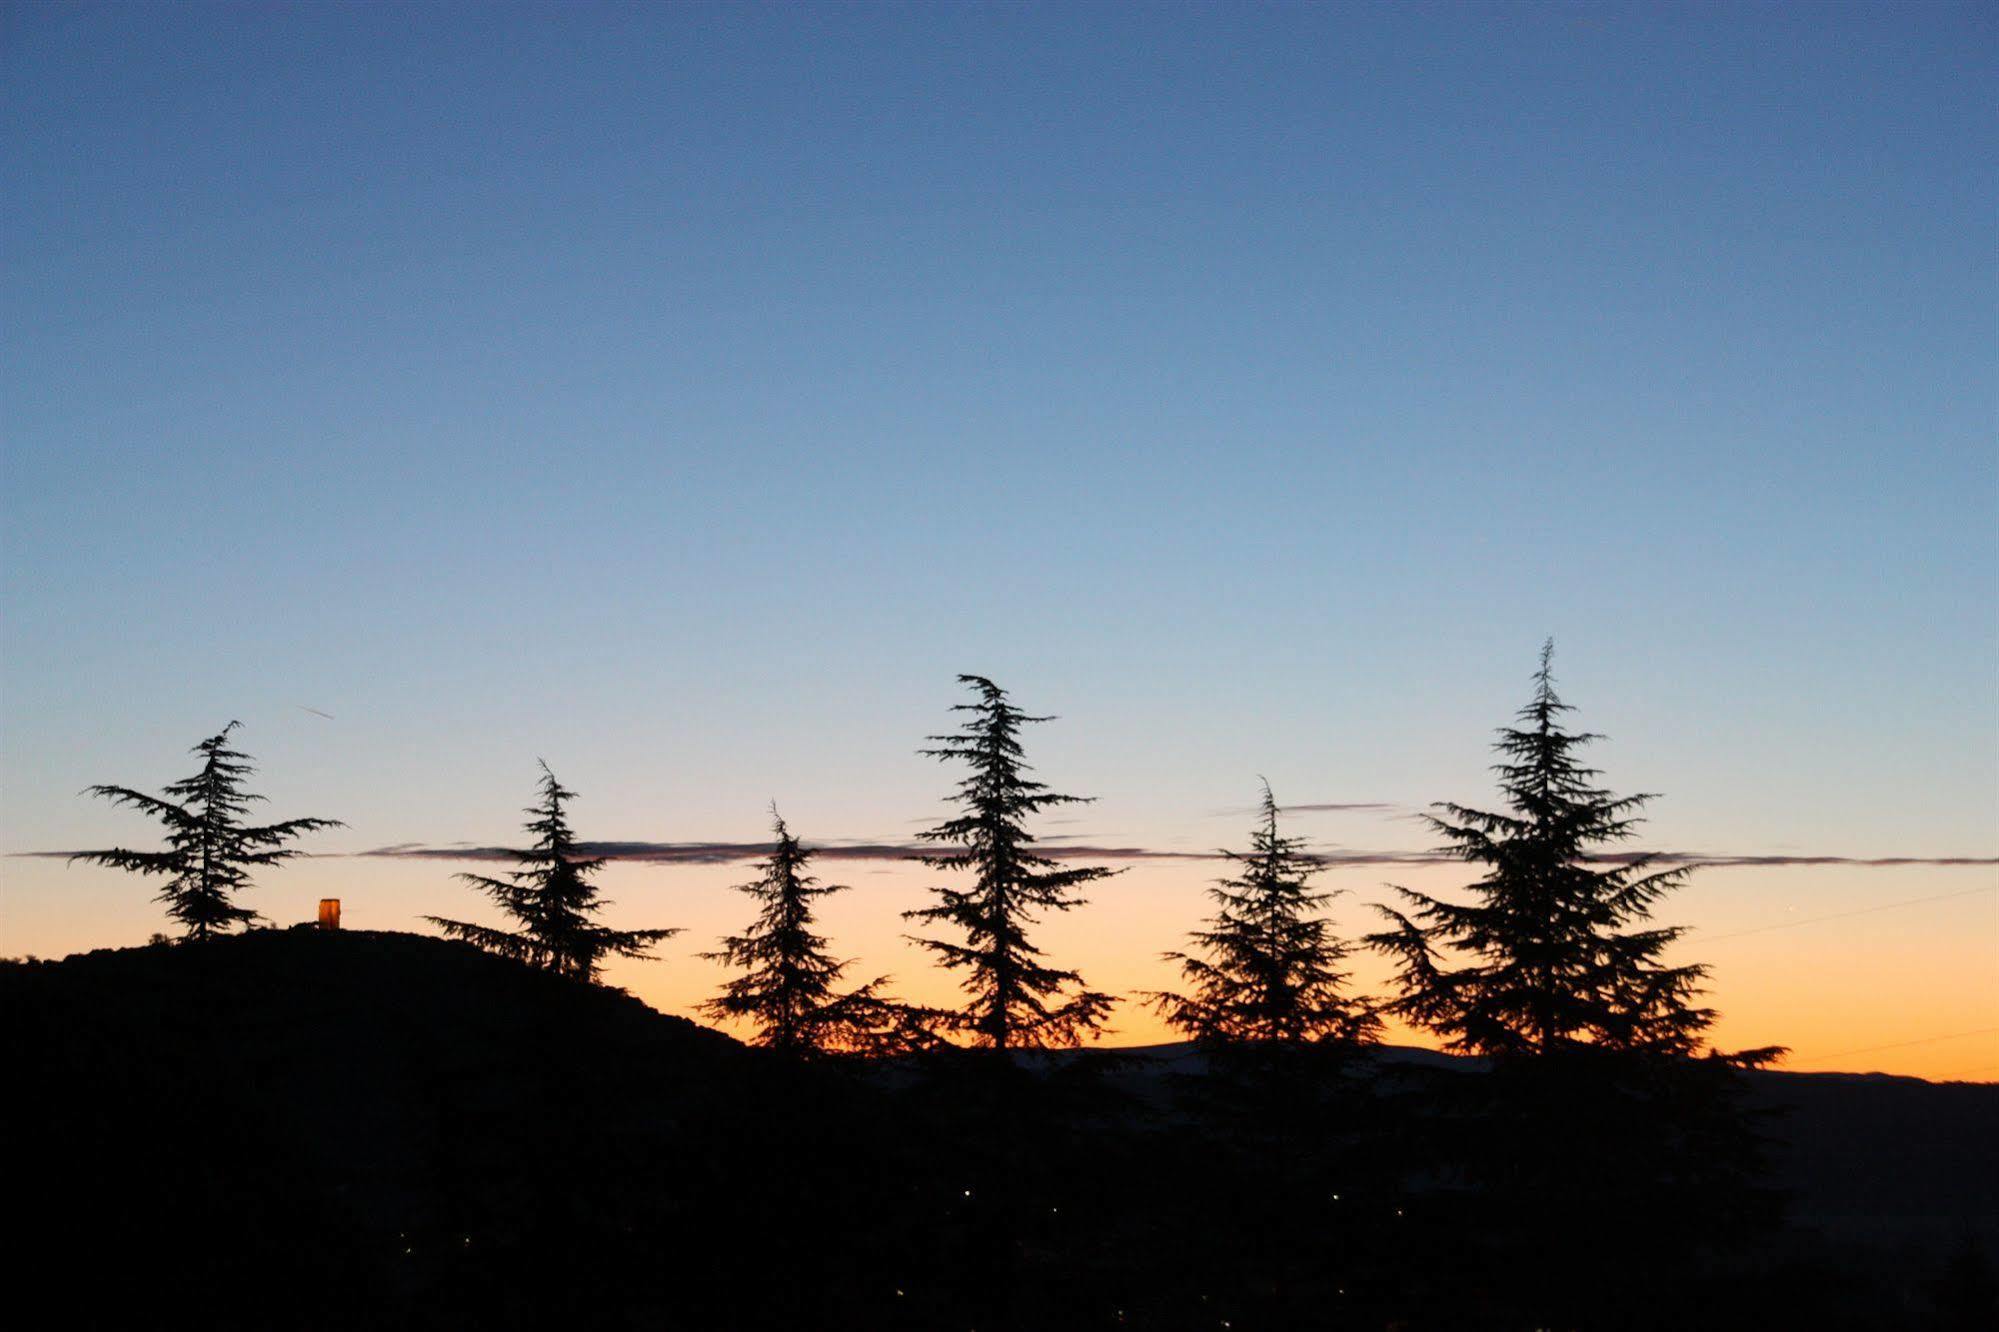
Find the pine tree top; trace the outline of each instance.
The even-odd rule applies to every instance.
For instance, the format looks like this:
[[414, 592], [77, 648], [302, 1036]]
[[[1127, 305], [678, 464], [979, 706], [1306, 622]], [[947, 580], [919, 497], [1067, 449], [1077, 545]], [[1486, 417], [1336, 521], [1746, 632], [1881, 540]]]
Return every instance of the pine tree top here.
[[610, 956], [652, 959], [651, 946], [681, 932], [677, 927], [619, 931], [597, 923], [594, 916], [612, 903], [602, 898], [590, 877], [607, 863], [607, 857], [583, 855], [564, 808], [577, 794], [560, 783], [544, 760], [538, 802], [523, 810], [530, 817], [524, 828], [534, 837], [532, 846], [508, 852], [520, 867], [502, 878], [465, 872], [455, 876], [483, 892], [520, 927], [509, 930], [433, 916], [424, 917], [447, 934], [488, 950], [587, 981], [596, 980], [603, 958]]
[[1380, 908], [1394, 928], [1369, 936], [1370, 943], [1399, 959], [1402, 994], [1392, 1009], [1441, 1035], [1449, 1049], [1489, 1055], [1546, 1054], [1577, 1047], [1672, 1054], [1694, 1053], [1716, 1015], [1697, 1002], [1705, 966], [1667, 963], [1664, 956], [1683, 930], [1649, 924], [1653, 906], [1697, 867], [1659, 868], [1653, 855], [1609, 857], [1611, 847], [1633, 837], [1650, 794], [1617, 796], [1595, 784], [1601, 773], [1575, 759], [1574, 750], [1602, 737], [1564, 729], [1561, 716], [1572, 709], [1554, 692], [1551, 640], [1543, 649], [1531, 699], [1495, 742], [1502, 812], [1443, 802], [1427, 820], [1455, 857], [1486, 868], [1467, 904], [1397, 887], [1406, 909]]
[[[967, 762], [969, 770], [951, 799], [965, 807], [965, 812], [917, 835], [921, 840], [981, 847], [1005, 843], [1020, 849], [1036, 841], [1025, 825], [1025, 818], [1050, 807], [1091, 802], [1089, 798], [1056, 793], [1031, 776], [1019, 738], [1021, 726], [1056, 720], [1052, 715], [1030, 715], [1009, 702], [1005, 691], [983, 676], [962, 674], [957, 678], [980, 694], [977, 702], [953, 705], [952, 711], [974, 714], [961, 731], [928, 737], [934, 746], [917, 751], [924, 757]], [[967, 863], [963, 852], [923, 858], [935, 868], [962, 868]], [[1031, 863], [1046, 865], [1054, 862], [1034, 855]]]
[[122, 848], [77, 853], [69, 857], [169, 880], [156, 899], [168, 905], [168, 915], [182, 925], [190, 939], [202, 939], [257, 920], [255, 911], [234, 904], [234, 894], [252, 885], [251, 869], [281, 864], [301, 853], [286, 844], [307, 833], [345, 825], [334, 819], [302, 818], [252, 826], [241, 822], [251, 803], [265, 799], [242, 788], [255, 769], [247, 754], [229, 747], [229, 735], [242, 724], [232, 719], [221, 731], [191, 747], [203, 760], [197, 773], [164, 786], [160, 798], [123, 786], [93, 785], [83, 792], [139, 810], [165, 825], [167, 850], [148, 853]]

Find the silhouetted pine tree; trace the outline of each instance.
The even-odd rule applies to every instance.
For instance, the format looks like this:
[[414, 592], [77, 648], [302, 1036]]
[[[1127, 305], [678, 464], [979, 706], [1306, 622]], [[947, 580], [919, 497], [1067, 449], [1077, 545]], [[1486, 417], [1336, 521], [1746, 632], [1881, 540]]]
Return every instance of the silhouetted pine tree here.
[[[1597, 736], [1564, 730], [1550, 671], [1551, 644], [1544, 647], [1532, 698], [1498, 740], [1502, 813], [1443, 803], [1431, 823], [1458, 857], [1485, 868], [1466, 905], [1399, 888], [1408, 911], [1383, 908], [1396, 927], [1368, 939], [1399, 960], [1400, 994], [1390, 1009], [1439, 1035], [1451, 1050], [1494, 1057], [1486, 1075], [1436, 1083], [1433, 1101], [1439, 1156], [1482, 1187], [1465, 1200], [1467, 1233], [1482, 1236], [1495, 1300], [1517, 1302], [1517, 1318], [1536, 1324], [1573, 1325], [1645, 1275], [1684, 1264], [1698, 1246], [1768, 1222], [1774, 1200], [1761, 1186], [1761, 1148], [1736, 1070], [1774, 1058], [1776, 1048], [1694, 1059], [1716, 1014], [1697, 1002], [1704, 966], [1668, 963], [1662, 955], [1682, 931], [1648, 924], [1653, 908], [1693, 867], [1659, 868], [1653, 855], [1619, 856], [1612, 849], [1632, 836], [1647, 795], [1616, 796], [1596, 785], [1599, 772], [1580, 763], [1575, 752]], [[1559, 1271], [1540, 1260], [1551, 1252], [1565, 1255]]]
[[1367, 1000], [1344, 992], [1349, 975], [1341, 966], [1349, 951], [1319, 911], [1338, 893], [1311, 889], [1309, 879], [1323, 869], [1323, 860], [1303, 850], [1303, 841], [1278, 832], [1278, 810], [1268, 783], [1264, 785], [1261, 824], [1253, 831], [1249, 853], [1221, 852], [1241, 869], [1237, 876], [1220, 879], [1207, 892], [1220, 908], [1206, 928], [1191, 935], [1202, 956], [1176, 950], [1163, 956], [1178, 963], [1193, 993], [1149, 992], [1145, 996], [1171, 1025], [1204, 1045], [1219, 1046], [1332, 1042], [1360, 1043], [1378, 1040], [1381, 1024]]
[[1231, 1216], [1227, 1227], [1202, 1229], [1178, 1261], [1229, 1273], [1244, 1325], [1298, 1326], [1304, 1310], [1282, 1303], [1300, 1294], [1300, 1238], [1311, 1235], [1313, 1275], [1337, 1286], [1366, 1268], [1352, 1226], [1357, 1216], [1386, 1207], [1390, 1192], [1382, 1169], [1391, 1137], [1370, 1081], [1354, 1077], [1359, 1066], [1347, 1057], [1378, 1038], [1380, 1023], [1368, 1001], [1347, 992], [1346, 948], [1321, 912], [1335, 894], [1314, 889], [1310, 881], [1324, 866], [1298, 839], [1279, 832], [1277, 804], [1267, 785], [1248, 852], [1224, 851], [1233, 871], [1208, 889], [1217, 909], [1186, 950], [1165, 954], [1181, 966], [1187, 993], [1155, 992], [1146, 996], [1171, 1025], [1192, 1038], [1203, 1053], [1198, 1075], [1172, 1077], [1187, 1156], [1172, 1172], [1197, 1211]]
[[[1559, 716], [1572, 709], [1553, 692], [1550, 642], [1544, 646], [1532, 700], [1519, 712], [1520, 726], [1502, 729], [1495, 748], [1506, 760], [1495, 766], [1508, 809], [1494, 813], [1442, 802], [1445, 817], [1427, 819], [1459, 858], [1488, 868], [1465, 905], [1397, 887], [1410, 912], [1380, 907], [1396, 928], [1369, 936], [1370, 943], [1398, 958], [1401, 993], [1391, 1009], [1442, 1036], [1451, 1050], [1486, 1055], [1547, 1055], [1580, 1046], [1609, 1051], [1683, 1055], [1696, 1052], [1716, 1014], [1697, 1002], [1704, 965], [1667, 965], [1662, 955], [1683, 930], [1645, 925], [1657, 900], [1686, 879], [1693, 866], [1658, 869], [1653, 854], [1609, 858], [1613, 846], [1632, 837], [1649, 794], [1618, 797], [1592, 784], [1600, 772], [1577, 761], [1576, 750], [1599, 736], [1563, 730]], [[1775, 1051], [1753, 1051], [1741, 1056], [1750, 1062], [1773, 1057]]]
[[953, 706], [973, 715], [959, 733], [929, 737], [940, 747], [918, 751], [928, 757], [966, 762], [970, 768], [953, 799], [964, 812], [918, 835], [925, 841], [958, 845], [958, 850], [923, 858], [931, 868], [972, 871], [976, 879], [969, 890], [934, 887], [937, 905], [903, 913], [906, 919], [945, 923], [963, 932], [964, 943], [920, 937], [913, 940], [939, 955], [944, 967], [969, 972], [961, 983], [970, 1000], [964, 1010], [939, 1016], [941, 1027], [970, 1035], [979, 1047], [999, 1050], [1079, 1045], [1083, 1036], [1101, 1029], [1115, 1001], [1112, 996], [1087, 989], [1077, 973], [1045, 966], [1025, 931], [1041, 910], [1068, 910], [1084, 903], [1073, 890], [1116, 872], [1104, 867], [1058, 868], [1054, 860], [1036, 853], [1024, 820], [1052, 806], [1087, 802], [1086, 798], [1057, 794], [1029, 776], [1017, 735], [1023, 724], [1053, 719], [1025, 715], [994, 682], [973, 674], [957, 677], [977, 693], [978, 702]]
[[832, 958], [824, 938], [814, 933], [812, 899], [847, 890], [841, 885], [824, 885], [804, 872], [814, 852], [802, 846], [773, 807], [775, 844], [757, 880], [737, 887], [762, 905], [758, 916], [744, 934], [724, 937], [722, 950], [700, 955], [744, 971], [725, 984], [719, 996], [700, 1005], [701, 1011], [720, 1020], [748, 1020], [759, 1029], [755, 1043], [793, 1055], [836, 1053], [890, 1054], [920, 1043], [920, 1032], [912, 1025], [913, 1012], [880, 993], [889, 981], [885, 976], [843, 993], [834, 990], [849, 963]]
[[300, 853], [283, 845], [305, 833], [343, 825], [334, 819], [302, 818], [254, 827], [241, 822], [250, 802], [265, 799], [242, 790], [243, 779], [256, 770], [246, 755], [228, 747], [227, 737], [240, 723], [233, 720], [218, 734], [199, 743], [192, 751], [204, 757], [199, 773], [166, 786], [160, 799], [119, 785], [94, 785], [85, 792], [133, 807], [160, 820], [167, 828], [168, 850], [147, 853], [119, 848], [77, 853], [70, 857], [169, 879], [158, 897], [191, 940], [202, 940], [256, 919], [255, 911], [234, 904], [234, 895], [252, 885], [249, 869], [278, 864]]
[[423, 917], [449, 935], [505, 956], [584, 981], [596, 981], [601, 960], [608, 955], [648, 958], [650, 945], [678, 934], [679, 929], [612, 930], [592, 919], [606, 905], [589, 877], [607, 861], [578, 854], [578, 845], [564, 813], [564, 802], [575, 797], [542, 763], [541, 803], [526, 810], [532, 817], [525, 827], [537, 839], [530, 849], [510, 852], [522, 867], [501, 878], [465, 873], [455, 876], [482, 890], [522, 928], [510, 931], [432, 916]]

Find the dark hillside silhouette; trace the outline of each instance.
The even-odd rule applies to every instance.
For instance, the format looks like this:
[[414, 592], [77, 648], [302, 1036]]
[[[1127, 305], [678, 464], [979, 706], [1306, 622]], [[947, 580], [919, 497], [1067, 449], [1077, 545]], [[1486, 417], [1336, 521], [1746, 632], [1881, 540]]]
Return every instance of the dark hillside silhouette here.
[[[727, 1326], [742, 1297], [729, 1288], [738, 1230], [820, 1194], [868, 1214], [885, 1210], [842, 1083], [774, 1067], [731, 1039], [602, 987], [586, 986], [454, 942], [413, 935], [303, 929], [257, 932], [212, 943], [195, 969], [172, 947], [93, 953], [58, 963], [5, 966], [8, 1048], [33, 1089], [10, 1114], [9, 1140], [37, 1144], [19, 1196], [35, 1198], [30, 1254], [69, 1326], [444, 1326], [522, 1328], [561, 1325]], [[765, 1241], [821, 1299], [859, 1254], [837, 1243], [789, 1246], [780, 1233]], [[778, 1142], [799, 1156], [782, 1171], [744, 1168]], [[117, 1267], [80, 1286], [71, 1277], [82, 1253]]]
[[286, 844], [309, 832], [344, 826], [334, 819], [300, 818], [260, 826], [242, 822], [249, 805], [264, 798], [243, 790], [244, 780], [255, 771], [246, 754], [228, 748], [228, 737], [241, 723], [232, 720], [222, 731], [193, 747], [203, 760], [200, 772], [166, 786], [160, 798], [117, 785], [94, 785], [87, 792], [136, 809], [161, 821], [167, 830], [167, 850], [152, 852], [118, 848], [77, 853], [69, 857], [168, 880], [158, 897], [189, 940], [199, 941], [253, 922], [258, 913], [235, 903], [236, 895], [253, 885], [250, 870], [280, 864], [300, 853]]
[[650, 947], [681, 932], [671, 927], [622, 932], [599, 924], [593, 917], [606, 905], [589, 879], [607, 860], [581, 854], [566, 815], [565, 803], [576, 796], [542, 763], [541, 802], [525, 810], [531, 817], [525, 828], [536, 839], [529, 849], [509, 852], [522, 867], [501, 878], [461, 872], [457, 877], [483, 891], [521, 927], [513, 931], [432, 916], [426, 918], [450, 936], [530, 965], [594, 983], [604, 956], [650, 957]]
[[[0, 1008], [14, 1081], [5, 1116], [23, 1225], [11, 1243], [15, 1308], [61, 1308], [64, 1326], [861, 1329], [989, 1328], [990, 1292], [978, 1137], [998, 1108], [979, 1092], [991, 1079], [910, 1078], [895, 1064], [865, 1078], [749, 1047], [621, 995], [514, 964], [458, 942], [413, 935], [301, 929], [223, 937], [198, 950], [155, 946], [0, 966]], [[1314, 1192], [1174, 1107], [1159, 1072], [1205, 1077], [1203, 1053], [1181, 1046], [1126, 1059], [1094, 1077], [1109, 1092], [1079, 1092], [1074, 1077], [1103, 1062], [1093, 1051], [1024, 1054], [1011, 1129], [1020, 1142], [1009, 1300], [1015, 1326], [1053, 1329], [1524, 1328], [1534, 1326], [1491, 1265], [1489, 1213], [1436, 1166], [1420, 1138], [1375, 1136], [1360, 1159], [1334, 1139]], [[1768, 1072], [1747, 1074], [1757, 1102], [1782, 1107], [1775, 1160], [1800, 1226], [1665, 1266], [1622, 1289], [1597, 1289], [1559, 1325], [1578, 1328], [1941, 1328], [1973, 1299], [1999, 1233], [1989, 1199], [1999, 1087]], [[1340, 1075], [1405, 1110], [1410, 1075], [1482, 1085], [1477, 1061], [1379, 1049]], [[1541, 1252], [1537, 1261], [1586, 1290], [1570, 1253]], [[1593, 1219], [1622, 1236], [1631, 1218], [1618, 1212]]]

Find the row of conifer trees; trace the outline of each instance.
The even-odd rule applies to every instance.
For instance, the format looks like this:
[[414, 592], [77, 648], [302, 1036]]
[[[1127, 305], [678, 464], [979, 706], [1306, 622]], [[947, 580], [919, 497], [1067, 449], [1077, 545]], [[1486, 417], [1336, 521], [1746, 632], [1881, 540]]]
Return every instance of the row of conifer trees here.
[[[1595, 735], [1566, 729], [1550, 670], [1551, 646], [1544, 647], [1531, 698], [1497, 740], [1500, 811], [1441, 803], [1426, 820], [1455, 856], [1483, 871], [1458, 902], [1403, 888], [1382, 929], [1363, 941], [1397, 961], [1396, 996], [1381, 1002], [1353, 992], [1346, 964], [1352, 945], [1334, 932], [1323, 908], [1335, 894], [1312, 886], [1323, 863], [1278, 827], [1279, 808], [1267, 785], [1249, 851], [1226, 853], [1233, 871], [1208, 889], [1215, 908], [1183, 949], [1165, 955], [1181, 969], [1184, 989], [1142, 994], [1173, 1027], [1208, 1048], [1349, 1047], [1375, 1042], [1389, 1013], [1432, 1032], [1452, 1051], [1502, 1057], [1588, 1052], [1685, 1057], [1700, 1052], [1716, 1014], [1698, 1001], [1705, 967], [1664, 960], [1680, 930], [1651, 924], [1652, 908], [1691, 871], [1640, 855], [1605, 855], [1634, 834], [1647, 795], [1614, 796], [1577, 754]], [[1050, 719], [1026, 714], [989, 678], [963, 675], [975, 699], [957, 706], [964, 724], [919, 752], [963, 767], [951, 817], [918, 835], [936, 848], [921, 859], [959, 881], [904, 917], [937, 932], [914, 939], [960, 977], [965, 1002], [955, 1010], [915, 1006], [886, 994], [887, 977], [852, 986], [813, 923], [815, 899], [839, 890], [809, 873], [812, 854], [774, 813], [775, 842], [756, 879], [740, 888], [758, 904], [754, 921], [705, 956], [736, 971], [704, 1013], [753, 1026], [758, 1043], [795, 1054], [901, 1054], [949, 1043], [1006, 1051], [1076, 1045], [1103, 1029], [1116, 1000], [1046, 960], [1028, 934], [1042, 914], [1083, 906], [1081, 890], [1113, 869], [1063, 864], [1038, 851], [1030, 822], [1045, 810], [1085, 799], [1056, 792], [1030, 775], [1020, 738], [1023, 726]], [[166, 879], [159, 901], [195, 942], [252, 922], [255, 913], [234, 901], [256, 870], [296, 856], [299, 836], [341, 824], [317, 817], [248, 825], [248, 757], [228, 744], [236, 722], [195, 747], [203, 768], [155, 797], [120, 785], [87, 790], [155, 817], [166, 826], [166, 849], [83, 851], [76, 858]], [[594, 981], [607, 956], [643, 957], [678, 929], [615, 930], [601, 923], [594, 874], [606, 863], [575, 838], [565, 806], [575, 795], [545, 766], [516, 868], [501, 876], [459, 875], [493, 900], [512, 928], [426, 916], [448, 936], [581, 981]], [[1775, 1056], [1776, 1048], [1724, 1056], [1753, 1065]]]

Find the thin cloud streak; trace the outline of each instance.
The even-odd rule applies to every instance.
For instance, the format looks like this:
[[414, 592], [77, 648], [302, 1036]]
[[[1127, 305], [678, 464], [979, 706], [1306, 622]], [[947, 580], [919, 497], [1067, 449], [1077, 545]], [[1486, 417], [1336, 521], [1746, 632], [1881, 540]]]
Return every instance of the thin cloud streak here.
[[[1627, 864], [1649, 857], [1653, 863], [1666, 866], [1745, 867], [1836, 866], [1868, 868], [1919, 867], [1974, 867], [1999, 865], [1999, 857], [1855, 857], [1796, 854], [1766, 855], [1663, 851], [1614, 853], [1593, 858], [1601, 864]], [[770, 853], [769, 842], [626, 842], [585, 842], [577, 848], [584, 854], [622, 861], [663, 864], [719, 864], [758, 859]], [[1043, 844], [1042, 851], [1054, 858], [1071, 859], [1207, 861], [1223, 859], [1221, 852], [1110, 845]], [[1462, 864], [1456, 855], [1443, 851], [1395, 851], [1334, 849], [1316, 853], [1329, 867]], [[943, 848], [919, 843], [837, 842], [811, 844], [822, 860], [882, 861], [917, 860]], [[504, 860], [513, 858], [508, 848], [458, 845], [433, 847], [419, 844], [401, 844], [348, 854], [356, 856], [445, 860]], [[53, 856], [67, 853], [26, 853]]]
[[[1999, 856], [1931, 856], [1858, 857], [1818, 854], [1740, 854], [1669, 851], [1612, 853], [1590, 858], [1598, 864], [1629, 864], [1646, 858], [1655, 865], [1716, 868], [1847, 867], [1862, 868], [1999, 866]], [[706, 865], [758, 860], [771, 852], [769, 841], [709, 841], [675, 842], [631, 840], [578, 843], [578, 853], [619, 862]], [[440, 845], [408, 841], [359, 851], [305, 853], [312, 858], [371, 858], [446, 861], [509, 861], [517, 856], [513, 848], [462, 842]], [[1125, 861], [1212, 861], [1225, 859], [1223, 851], [1179, 849], [1100, 844], [1069, 844], [1059, 834], [1036, 844], [1050, 858]], [[808, 843], [823, 861], [914, 861], [947, 849], [937, 844], [834, 839]], [[1371, 850], [1335, 848], [1314, 853], [1327, 867], [1422, 866], [1464, 863], [1456, 854], [1440, 850]], [[54, 850], [11, 852], [8, 858], [69, 859], [80, 852]]]
[[[1397, 803], [1380, 801], [1357, 801], [1353, 802], [1315, 802], [1278, 804], [1278, 812], [1285, 814], [1312, 813], [1384, 813], [1392, 816], [1403, 810], [1403, 806]], [[1261, 805], [1228, 807], [1212, 811], [1209, 817], [1237, 817], [1261, 815]]]
[[[577, 845], [579, 854], [619, 861], [659, 864], [723, 864], [759, 859], [771, 853], [771, 842], [584, 842]], [[835, 841], [808, 844], [819, 859], [830, 861], [916, 861], [926, 854], [937, 854], [946, 848], [927, 844]], [[348, 853], [360, 857], [438, 860], [513, 860], [514, 851], [501, 847], [456, 846], [438, 847], [406, 844]], [[1159, 850], [1138, 847], [1043, 845], [1044, 852], [1052, 857], [1127, 860], [1202, 860], [1219, 858], [1218, 853]]]

